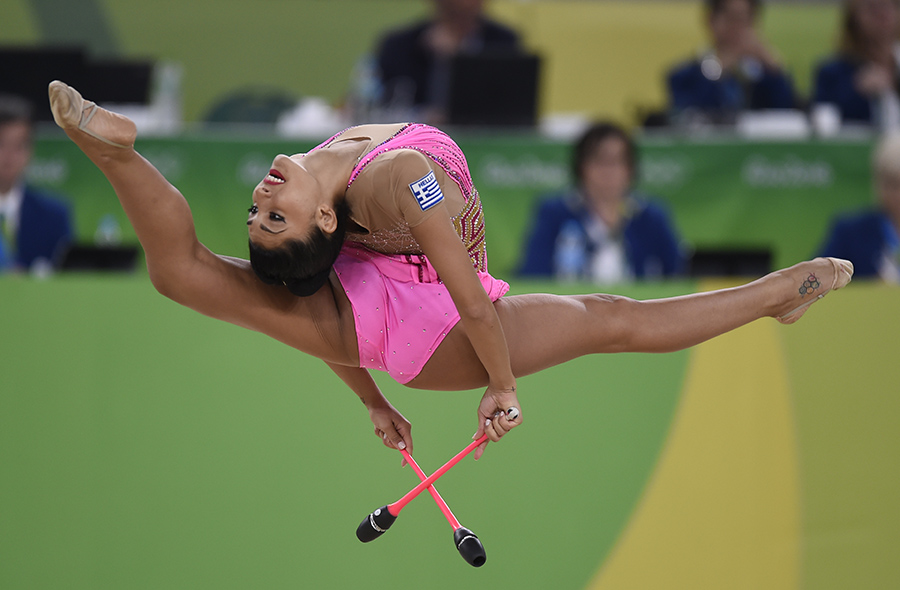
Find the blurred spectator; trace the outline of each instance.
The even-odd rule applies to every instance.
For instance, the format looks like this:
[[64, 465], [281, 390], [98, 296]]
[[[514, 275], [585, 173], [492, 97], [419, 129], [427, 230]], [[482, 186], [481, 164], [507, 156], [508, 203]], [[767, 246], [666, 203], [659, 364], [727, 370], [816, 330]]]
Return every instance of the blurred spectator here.
[[854, 263], [856, 278], [880, 278], [891, 283], [900, 283], [900, 133], [894, 133], [883, 138], [875, 150], [873, 160], [873, 179], [877, 204], [874, 210], [841, 216], [834, 221], [821, 255], [845, 258]]
[[406, 111], [412, 115], [405, 117], [434, 124], [443, 123], [449, 86], [449, 63], [453, 55], [498, 51], [518, 51], [520, 47], [518, 34], [506, 26], [488, 19], [484, 14], [484, 0], [431, 0], [435, 9], [431, 18], [402, 29], [390, 32], [381, 40], [377, 54], [377, 69], [381, 85], [381, 104], [395, 111]]
[[669, 277], [685, 270], [685, 258], [667, 212], [661, 207], [632, 192], [637, 167], [635, 146], [626, 132], [616, 125], [604, 122], [596, 124], [586, 131], [574, 146], [572, 168], [577, 185], [566, 193], [547, 198], [540, 203], [533, 220], [524, 258], [519, 270], [522, 276], [552, 276], [562, 280], [581, 279], [604, 283], [613, 283], [631, 279]]
[[842, 31], [839, 49], [836, 56], [820, 64], [816, 71], [813, 102], [833, 104], [837, 107], [844, 121], [874, 124], [884, 129], [900, 129], [900, 101], [897, 96], [900, 85], [900, 46], [897, 41], [900, 24], [900, 0], [845, 0], [843, 4]]
[[0, 95], [0, 239], [10, 268], [26, 270], [37, 265], [51, 265], [58, 262], [72, 238], [72, 232], [69, 209], [64, 203], [40, 193], [25, 184], [24, 176], [32, 155], [32, 112], [31, 105], [19, 97]]
[[10, 267], [12, 263], [8, 256], [6, 252], [7, 247], [5, 241], [5, 231], [3, 227], [4, 226], [0, 226], [0, 275], [4, 272]]
[[676, 117], [694, 116], [703, 117], [714, 122], [730, 122], [738, 111], [752, 109], [788, 109], [797, 106], [792, 84], [771, 48], [763, 41], [755, 29], [761, 8], [761, 0], [706, 0], [706, 23], [713, 46], [697, 58], [675, 67], [667, 76], [671, 113]]

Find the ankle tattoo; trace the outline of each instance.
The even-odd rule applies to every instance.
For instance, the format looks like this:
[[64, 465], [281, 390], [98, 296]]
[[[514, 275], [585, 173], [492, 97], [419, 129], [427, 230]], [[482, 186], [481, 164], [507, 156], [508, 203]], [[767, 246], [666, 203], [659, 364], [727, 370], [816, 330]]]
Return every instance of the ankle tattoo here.
[[820, 288], [821, 284], [819, 280], [815, 275], [811, 273], [799, 288], [799, 294], [803, 297], [807, 295], [812, 293]]

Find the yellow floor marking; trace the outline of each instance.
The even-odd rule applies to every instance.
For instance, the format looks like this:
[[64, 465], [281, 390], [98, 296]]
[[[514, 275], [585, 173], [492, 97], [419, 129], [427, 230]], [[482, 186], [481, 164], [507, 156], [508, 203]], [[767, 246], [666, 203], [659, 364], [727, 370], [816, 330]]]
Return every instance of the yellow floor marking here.
[[800, 525], [798, 464], [786, 366], [775, 320], [765, 319], [699, 346], [692, 353], [682, 399], [669, 436], [644, 496], [613, 551], [588, 586], [590, 590], [625, 589], [796, 589], [800, 578]]

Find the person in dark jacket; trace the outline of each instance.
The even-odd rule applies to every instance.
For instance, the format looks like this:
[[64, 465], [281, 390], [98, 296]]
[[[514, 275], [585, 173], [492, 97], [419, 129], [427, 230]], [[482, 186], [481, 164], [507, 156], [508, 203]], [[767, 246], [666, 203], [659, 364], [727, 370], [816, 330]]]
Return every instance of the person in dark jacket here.
[[858, 277], [878, 279], [893, 283], [900, 283], [900, 133], [884, 136], [874, 151], [873, 166], [876, 206], [870, 210], [838, 216], [834, 221], [821, 251], [825, 256], [840, 255], [853, 262]]
[[900, 128], [900, 100], [897, 93], [900, 88], [900, 43], [896, 40], [900, 29], [900, 0], [845, 0], [843, 4], [842, 31], [839, 49], [835, 56], [819, 64], [815, 73], [813, 103], [836, 105], [843, 120], [852, 123], [871, 124], [886, 130]]
[[379, 44], [376, 63], [382, 88], [381, 102], [396, 109], [407, 109], [416, 114], [418, 120], [438, 125], [444, 122], [447, 95], [449, 88], [449, 61], [456, 54], [475, 54], [485, 52], [512, 52], [521, 50], [519, 36], [513, 29], [484, 17], [484, 0], [432, 0], [434, 7], [433, 17], [386, 34]]
[[796, 99], [792, 83], [772, 49], [762, 40], [755, 28], [761, 7], [761, 0], [706, 0], [706, 21], [713, 46], [696, 58], [672, 68], [667, 77], [671, 114], [675, 117], [689, 113], [706, 116], [714, 121], [721, 119], [726, 120], [740, 111], [747, 110], [796, 108]]
[[28, 270], [39, 264], [52, 265], [58, 263], [68, 247], [73, 235], [69, 208], [64, 202], [41, 192], [25, 184], [25, 173], [32, 155], [32, 128], [31, 107], [25, 100], [4, 94], [0, 99], [0, 252], [0, 269], [5, 266], [6, 270]]
[[533, 224], [519, 271], [521, 276], [554, 277], [564, 280], [589, 280], [604, 283], [613, 283], [626, 280], [670, 277], [684, 272], [686, 258], [667, 212], [663, 207], [631, 191], [637, 167], [634, 143], [626, 132], [614, 123], [601, 122], [588, 129], [575, 145], [572, 164], [576, 186], [562, 195], [554, 195], [541, 201], [533, 219]]

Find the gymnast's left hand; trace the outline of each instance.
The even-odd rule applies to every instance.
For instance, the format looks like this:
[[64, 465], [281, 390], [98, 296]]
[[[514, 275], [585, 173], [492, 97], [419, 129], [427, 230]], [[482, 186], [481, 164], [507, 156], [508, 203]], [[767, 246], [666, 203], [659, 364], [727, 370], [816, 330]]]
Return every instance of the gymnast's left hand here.
[[[490, 441], [497, 442], [513, 428], [522, 423], [522, 414], [515, 388], [502, 390], [493, 388], [489, 386], [482, 399], [478, 409], [478, 429], [472, 439], [476, 440], [486, 433]], [[484, 453], [487, 443], [486, 441], [474, 451], [474, 457], [477, 461]], [[511, 412], [512, 407], [516, 409]]]
[[[382, 441], [385, 446], [395, 449], [405, 449], [412, 453], [413, 449], [413, 443], [411, 433], [411, 424], [401, 413], [384, 399], [384, 402], [369, 408], [370, 418], [374, 426], [374, 432]], [[404, 459], [401, 464], [406, 464]]]

